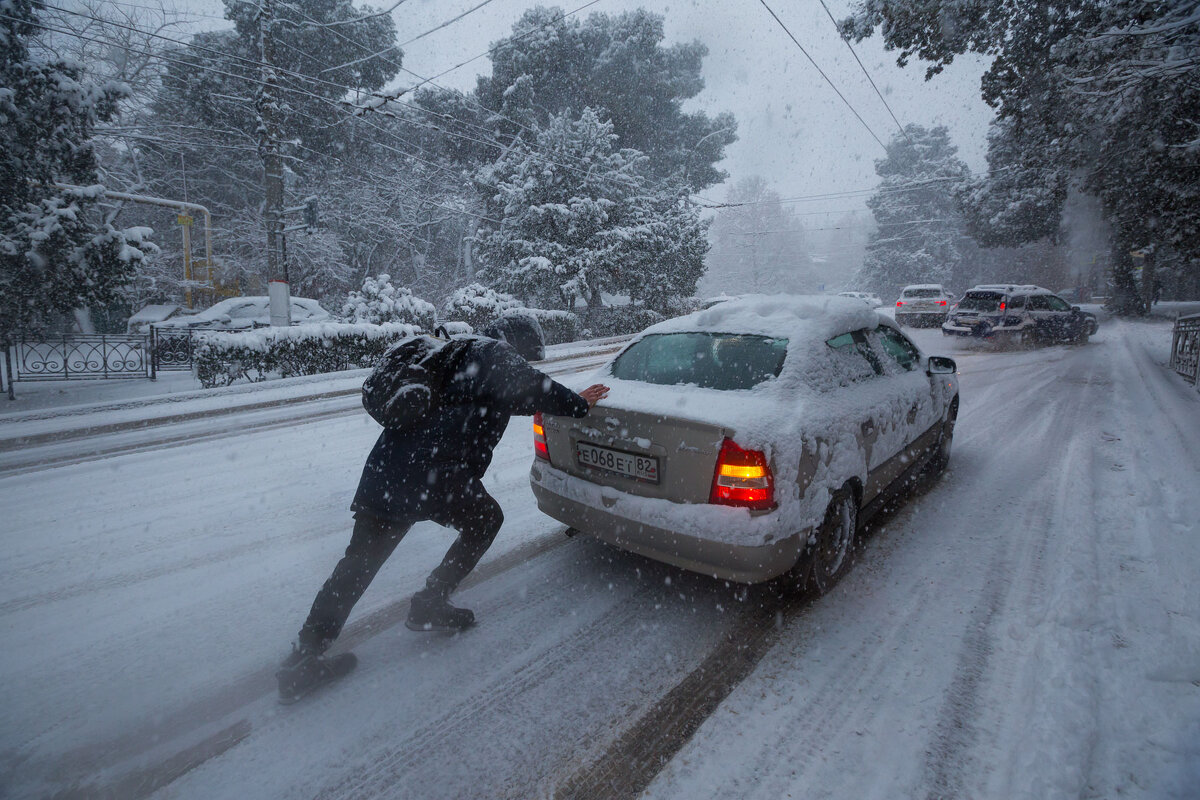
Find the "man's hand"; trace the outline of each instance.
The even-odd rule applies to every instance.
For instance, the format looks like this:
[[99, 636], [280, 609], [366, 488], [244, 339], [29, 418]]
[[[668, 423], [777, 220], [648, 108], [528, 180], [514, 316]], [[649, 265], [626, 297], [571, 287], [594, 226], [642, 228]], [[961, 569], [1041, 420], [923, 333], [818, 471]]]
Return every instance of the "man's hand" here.
[[594, 408], [596, 403], [608, 396], [609, 387], [600, 384], [596, 384], [585, 389], [579, 393], [589, 405], [589, 409]]

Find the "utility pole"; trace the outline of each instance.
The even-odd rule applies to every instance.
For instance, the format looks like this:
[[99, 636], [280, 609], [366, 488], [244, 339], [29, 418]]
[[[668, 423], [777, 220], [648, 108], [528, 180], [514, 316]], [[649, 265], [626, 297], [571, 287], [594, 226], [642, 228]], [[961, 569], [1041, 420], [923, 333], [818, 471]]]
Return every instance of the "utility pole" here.
[[257, 22], [261, 77], [256, 96], [256, 108], [258, 115], [258, 151], [263, 165], [264, 187], [263, 219], [266, 228], [268, 273], [270, 277], [271, 325], [290, 325], [290, 295], [283, 251], [283, 206], [284, 190], [279, 125], [280, 94], [277, 75], [274, 66], [274, 40], [275, 0], [260, 0]]

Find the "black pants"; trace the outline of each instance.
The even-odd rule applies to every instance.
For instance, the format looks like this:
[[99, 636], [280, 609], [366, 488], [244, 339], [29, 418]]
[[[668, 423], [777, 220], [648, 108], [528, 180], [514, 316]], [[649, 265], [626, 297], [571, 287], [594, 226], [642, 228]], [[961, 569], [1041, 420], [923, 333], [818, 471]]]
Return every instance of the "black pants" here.
[[408, 519], [385, 519], [357, 512], [351, 541], [343, 556], [317, 595], [299, 635], [300, 646], [324, 651], [340, 633], [352, 609], [397, 545], [415, 522], [428, 519], [458, 531], [458, 536], [426, 582], [426, 591], [448, 596], [472, 570], [493, 542], [503, 522], [501, 507], [476, 478], [461, 487], [442, 493], [436, 506]]

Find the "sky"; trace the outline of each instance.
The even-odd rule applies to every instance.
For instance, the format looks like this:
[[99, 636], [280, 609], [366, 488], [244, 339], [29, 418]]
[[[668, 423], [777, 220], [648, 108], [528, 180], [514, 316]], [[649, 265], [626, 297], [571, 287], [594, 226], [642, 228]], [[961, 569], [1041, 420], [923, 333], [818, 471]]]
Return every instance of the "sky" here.
[[[710, 49], [703, 68], [707, 88], [687, 106], [713, 113], [730, 110], [737, 118], [739, 141], [728, 148], [720, 167], [730, 174], [729, 182], [751, 175], [763, 175], [784, 198], [868, 188], [875, 186], [874, 162], [884, 151], [758, 1], [752, 0], [600, 0], [575, 16], [597, 13], [616, 14], [642, 7], [665, 16], [666, 45], [698, 39]], [[915, 60], [902, 70], [875, 36], [854, 48], [902, 124], [947, 125], [962, 157], [975, 172], [985, 167], [986, 129], [993, 112], [979, 98], [979, 79], [988, 62], [978, 57], [961, 57], [942, 74], [927, 82], [922, 64]], [[887, 141], [898, 129], [817, 0], [767, 0], [773, 9], [879, 138]], [[404, 48], [403, 66], [425, 77], [434, 75], [487, 51], [491, 43], [505, 37], [524, 11], [537, 3], [526, 0], [494, 0], [458, 21]], [[392, 12], [401, 43], [478, 5], [482, 0], [405, 0]], [[810, 229], [842, 222], [847, 210], [864, 211], [864, 197], [795, 203]], [[474, 87], [477, 75], [490, 71], [490, 62], [483, 57], [437, 80], [438, 84], [466, 91]], [[180, 11], [219, 16], [224, 12], [220, 0], [175, 0]], [[847, 15], [852, 5], [848, 0], [826, 0], [838, 20]], [[725, 199], [726, 186], [714, 186], [702, 195], [717, 201]], [[558, 3], [567, 12], [582, 6], [587, 0]], [[202, 27], [226, 27], [210, 18], [199, 18]], [[403, 72], [396, 85], [406, 85], [416, 79]], [[395, 0], [372, 3], [384, 9]]]

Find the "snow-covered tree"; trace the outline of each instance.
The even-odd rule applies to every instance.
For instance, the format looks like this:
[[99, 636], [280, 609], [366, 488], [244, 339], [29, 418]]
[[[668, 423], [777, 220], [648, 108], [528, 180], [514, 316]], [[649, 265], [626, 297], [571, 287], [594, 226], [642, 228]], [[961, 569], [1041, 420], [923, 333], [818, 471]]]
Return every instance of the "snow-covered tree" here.
[[479, 283], [471, 283], [452, 292], [443, 305], [443, 316], [446, 320], [468, 322], [473, 328], [478, 329], [508, 313], [525, 307], [523, 303], [510, 295], [485, 286]]
[[708, 270], [704, 286], [707, 293], [784, 292], [798, 293], [815, 290], [811, 277], [811, 262], [801, 223], [794, 213], [780, 202], [780, 197], [761, 176], [749, 176], [734, 183], [727, 196], [727, 207], [718, 211], [712, 225], [713, 248], [708, 257]]
[[391, 276], [385, 273], [365, 279], [360, 291], [350, 291], [342, 310], [342, 315], [351, 321], [357, 323], [380, 324], [397, 322], [413, 324], [426, 331], [434, 330], [436, 318], [436, 309], [434, 305], [415, 296], [409, 288], [393, 286]]
[[695, 191], [722, 181], [724, 174], [716, 168], [726, 146], [737, 140], [734, 117], [726, 112], [711, 118], [701, 111], [685, 112], [682, 104], [704, 88], [701, 66], [708, 49], [698, 41], [664, 47], [663, 17], [641, 9], [616, 15], [596, 13], [583, 20], [569, 18], [561, 8], [537, 6], [527, 11], [513, 27], [513, 36], [492, 46], [492, 75], [479, 78], [477, 96], [486, 107], [505, 115], [497, 122], [499, 132], [510, 137], [522, 133], [513, 122], [530, 127], [548, 126], [552, 117], [570, 109], [593, 108], [610, 121], [622, 147], [636, 149], [649, 157], [648, 172], [658, 180], [673, 176]]
[[[1200, 148], [1195, 111], [1200, 105], [1200, 19], [1195, 3], [1176, 0], [1042, 0], [1038, 2], [915, 2], [911, 0], [861, 0], [852, 17], [841, 24], [845, 34], [861, 39], [880, 28], [886, 47], [900, 50], [902, 67], [913, 54], [929, 62], [927, 76], [942, 71], [958, 54], [983, 53], [993, 60], [982, 81], [983, 99], [997, 109], [997, 121], [989, 141], [989, 174], [964, 194], [973, 229], [987, 241], [1029, 241], [1057, 230], [1068, 181], [1101, 200], [1112, 229], [1112, 307], [1119, 312], [1145, 312], [1154, 292], [1156, 254], [1172, 251], [1174, 262], [1200, 277], [1200, 210], [1195, 189], [1200, 181]], [[1148, 254], [1140, 267], [1129, 256], [1133, 250]]]
[[616, 150], [617, 139], [610, 122], [602, 122], [594, 110], [585, 108], [577, 121], [567, 112], [554, 117], [546, 128], [538, 132], [534, 149], [518, 145], [497, 163], [482, 170], [479, 179], [489, 200], [488, 216], [503, 224], [485, 223], [478, 236], [478, 252], [485, 278], [498, 288], [542, 308], [572, 308], [577, 299], [586, 300], [592, 309], [602, 306], [601, 293], [618, 293], [647, 297], [653, 293], [646, 284], [662, 281], [667, 263], [675, 274], [669, 292], [691, 294], [702, 270], [704, 226], [696, 210], [682, 201], [679, 192], [651, 190], [643, 171], [646, 157], [633, 149]]
[[[90, 85], [81, 80], [82, 68], [59, 59], [32, 55], [28, 41], [36, 29], [37, 0], [7, 0], [0, 22], [0, 340], [10, 341], [16, 336], [46, 324], [54, 317], [93, 303], [108, 302], [131, 277], [144, 252], [139, 246], [149, 231], [141, 228], [118, 230], [98, 205], [104, 188], [99, 185], [92, 133], [97, 123], [111, 118], [125, 87], [116, 84]], [[56, 182], [84, 187], [78, 190], [56, 188]]]
[[958, 149], [950, 143], [948, 131], [944, 126], [928, 129], [918, 125], [908, 125], [888, 143], [886, 158], [876, 161], [876, 171], [881, 180], [878, 190], [867, 202], [878, 227], [870, 240], [858, 283], [885, 296], [894, 295], [906, 284], [925, 283], [956, 284], [971, 245], [953, 193], [970, 176], [967, 167], [956, 155]]

